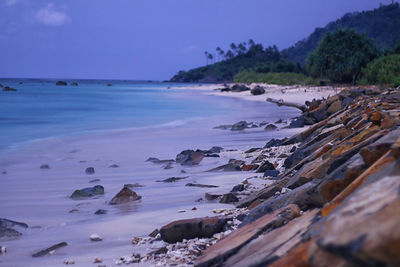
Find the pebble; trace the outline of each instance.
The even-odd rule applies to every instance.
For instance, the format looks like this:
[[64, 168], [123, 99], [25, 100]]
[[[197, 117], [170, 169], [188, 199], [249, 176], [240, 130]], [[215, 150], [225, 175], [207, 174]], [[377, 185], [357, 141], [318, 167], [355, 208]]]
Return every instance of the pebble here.
[[98, 258], [95, 258], [93, 262], [94, 263], [102, 263], [102, 260]]
[[63, 263], [67, 265], [71, 265], [75, 264], [75, 261], [70, 259], [66, 259], [66, 261], [65, 259]]
[[91, 236], [90, 234], [90, 240], [93, 241], [102, 241], [103, 240], [100, 236], [96, 234], [92, 234]]
[[7, 248], [4, 246], [0, 246], [0, 254], [5, 254], [7, 252]]

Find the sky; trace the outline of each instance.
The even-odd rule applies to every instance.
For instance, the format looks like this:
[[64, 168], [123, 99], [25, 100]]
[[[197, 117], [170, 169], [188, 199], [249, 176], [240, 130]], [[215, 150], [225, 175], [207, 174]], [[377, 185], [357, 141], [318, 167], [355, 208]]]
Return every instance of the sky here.
[[391, 0], [51, 0], [0, 0], [0, 78], [41, 78], [163, 80], [170, 79], [177, 71], [205, 65], [206, 61], [204, 51], [214, 51], [218, 46], [226, 50], [232, 42], [238, 43], [251, 39], [266, 46], [276, 44], [280, 50], [286, 48], [311, 34], [316, 27], [321, 27], [349, 12], [368, 10], [378, 7], [380, 3], [389, 4]]

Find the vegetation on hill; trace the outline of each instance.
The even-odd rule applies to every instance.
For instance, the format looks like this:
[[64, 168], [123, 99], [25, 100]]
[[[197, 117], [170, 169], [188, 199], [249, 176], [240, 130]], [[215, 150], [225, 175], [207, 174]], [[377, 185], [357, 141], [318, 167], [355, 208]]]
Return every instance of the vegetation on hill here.
[[373, 42], [365, 35], [358, 34], [353, 30], [348, 30], [340, 29], [332, 33], [327, 33], [319, 44], [317, 48], [311, 53], [307, 59], [307, 70], [313, 78], [324, 77], [329, 78], [332, 82], [339, 83], [346, 83], [355, 82], [360, 75], [361, 69], [379, 55], [378, 50]]
[[302, 70], [299, 64], [294, 64], [285, 60], [281, 59], [281, 54], [276, 46], [271, 46], [264, 49], [261, 44], [255, 44], [254, 41], [250, 40], [248, 46], [245, 42], [238, 45], [231, 43], [231, 49], [225, 52], [219, 47], [216, 49], [217, 54], [205, 52], [206, 59], [211, 62], [214, 60], [222, 59], [221, 61], [202, 67], [197, 68], [187, 71], [180, 71], [170, 80], [173, 82], [197, 82], [232, 81], [235, 75], [241, 71], [246, 69], [258, 72], [301, 72]]
[[[279, 81], [279, 83], [286, 84], [290, 81], [296, 81], [302, 75], [293, 75], [287, 73], [303, 74], [302, 83], [308, 83], [304, 80], [312, 80], [305, 76], [311, 74], [314, 78], [329, 79], [333, 82], [354, 82], [364, 74], [360, 70], [378, 55], [377, 47], [382, 55], [387, 55], [393, 53], [400, 53], [400, 6], [396, 2], [370, 11], [351, 13], [347, 14], [340, 19], [330, 23], [324, 28], [318, 28], [307, 38], [297, 43], [293, 46], [280, 52], [276, 46], [271, 46], [264, 49], [263, 45], [257, 44], [252, 40], [238, 44], [232, 43], [226, 52], [217, 46], [215, 53], [205, 51], [205, 55], [207, 62], [207, 66], [197, 68], [187, 71], [181, 71], [172, 78], [171, 82], [222, 82], [235, 80], [244, 82], [263, 81]], [[310, 54], [306, 70], [302, 67]], [[319, 46], [317, 45], [324, 39], [323, 44]], [[385, 60], [379, 64], [387, 64]], [[374, 45], [366, 36], [372, 39]]]
[[303, 65], [306, 61], [306, 59], [311, 52], [315, 49], [326, 33], [332, 32], [342, 28], [353, 29], [358, 33], [365, 33], [372, 39], [379, 49], [384, 50], [389, 50], [391, 49], [400, 42], [400, 7], [398, 3], [381, 6], [371, 11], [348, 13], [341, 18], [335, 21], [330, 23], [324, 28], [316, 28], [314, 32], [307, 38], [298, 42], [293, 46], [282, 51], [285, 59], [294, 62], [298, 62]]
[[369, 64], [367, 66], [363, 71], [365, 77], [362, 83], [373, 84], [382, 84], [391, 85], [395, 87], [400, 86], [400, 54], [392, 54], [394, 55], [389, 55], [379, 58], [375, 60]]

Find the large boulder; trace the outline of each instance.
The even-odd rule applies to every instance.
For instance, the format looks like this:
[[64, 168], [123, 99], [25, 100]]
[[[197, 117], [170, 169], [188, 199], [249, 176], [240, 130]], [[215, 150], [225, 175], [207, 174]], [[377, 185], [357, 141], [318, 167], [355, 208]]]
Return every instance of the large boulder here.
[[8, 240], [17, 238], [23, 234], [13, 228], [15, 228], [17, 227], [21, 229], [25, 229], [28, 228], [28, 225], [24, 223], [11, 220], [3, 218], [0, 218], [0, 240], [3, 239]]
[[134, 201], [142, 199], [141, 198], [141, 196], [137, 195], [136, 192], [133, 191], [127, 187], [124, 187], [119, 193], [115, 195], [109, 203], [111, 205], [113, 205], [125, 203]]
[[181, 152], [176, 156], [176, 162], [184, 166], [188, 166], [197, 165], [201, 162], [204, 157], [204, 154], [200, 152], [197, 152], [193, 150], [185, 150]]
[[254, 87], [251, 91], [251, 94], [254, 95], [260, 95], [265, 93], [265, 89], [264, 88], [260, 86], [258, 86]]
[[91, 197], [99, 195], [104, 195], [104, 187], [100, 185], [95, 185], [97, 186], [85, 188], [77, 190], [74, 191], [70, 197], [72, 199], [78, 199]]
[[234, 92], [239, 92], [248, 91], [251, 89], [247, 87], [248, 86], [237, 84], [236, 84], [232, 86], [231, 91]]
[[172, 222], [162, 227], [160, 230], [161, 237], [163, 241], [170, 243], [174, 243], [182, 241], [184, 239], [202, 238], [206, 237], [208, 238], [212, 237], [216, 233], [221, 232], [227, 221], [232, 219], [225, 217], [206, 217], [204, 218], [199, 218], [180, 220]]

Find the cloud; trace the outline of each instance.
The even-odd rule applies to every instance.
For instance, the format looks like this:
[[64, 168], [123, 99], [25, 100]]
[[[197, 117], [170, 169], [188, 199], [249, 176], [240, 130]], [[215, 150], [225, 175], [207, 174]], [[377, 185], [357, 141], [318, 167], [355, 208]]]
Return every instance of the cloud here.
[[182, 49], [181, 50], [182, 53], [187, 54], [194, 52], [200, 49], [195, 45], [191, 45], [186, 47], [185, 47]]
[[36, 16], [37, 20], [42, 23], [46, 25], [57, 26], [63, 25], [69, 21], [69, 18], [65, 12], [58, 10], [56, 10], [53, 4], [51, 3], [50, 3], [46, 5], [48, 6], [42, 8], [37, 11]]
[[4, 0], [4, 6], [8, 6], [6, 7], [14, 5], [19, 1], [17, 0]]

